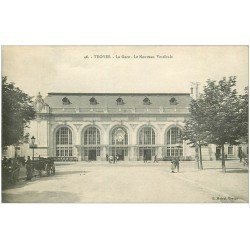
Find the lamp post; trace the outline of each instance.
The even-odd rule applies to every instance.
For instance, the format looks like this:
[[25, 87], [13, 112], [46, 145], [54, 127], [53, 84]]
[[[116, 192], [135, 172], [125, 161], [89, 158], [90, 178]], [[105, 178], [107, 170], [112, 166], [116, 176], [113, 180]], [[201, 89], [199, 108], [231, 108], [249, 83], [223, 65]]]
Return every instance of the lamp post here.
[[34, 153], [35, 143], [35, 139], [37, 139], [33, 136], [32, 135], [31, 139], [33, 151], [33, 162], [34, 160]]

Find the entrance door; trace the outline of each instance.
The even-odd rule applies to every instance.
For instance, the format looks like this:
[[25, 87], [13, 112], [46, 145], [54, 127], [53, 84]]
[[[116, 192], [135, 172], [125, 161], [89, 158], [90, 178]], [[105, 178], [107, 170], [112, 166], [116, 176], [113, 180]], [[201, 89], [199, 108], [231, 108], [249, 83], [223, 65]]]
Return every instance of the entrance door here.
[[90, 150], [89, 151], [89, 155], [88, 159], [91, 161], [96, 161], [96, 149], [92, 149]]
[[151, 161], [151, 149], [144, 149], [144, 159], [148, 161]]
[[124, 161], [124, 149], [116, 149], [116, 153], [118, 156], [119, 157], [118, 160]]
[[221, 156], [221, 147], [216, 147], [216, 160], [219, 160]]

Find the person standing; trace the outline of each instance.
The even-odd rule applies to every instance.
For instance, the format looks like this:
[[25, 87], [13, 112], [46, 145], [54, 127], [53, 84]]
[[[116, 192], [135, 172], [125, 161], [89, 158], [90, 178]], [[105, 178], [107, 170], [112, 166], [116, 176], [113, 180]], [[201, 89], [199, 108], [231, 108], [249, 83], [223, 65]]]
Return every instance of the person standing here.
[[171, 160], [171, 173], [175, 173], [176, 163], [175, 165], [175, 160], [173, 157]]
[[158, 163], [157, 156], [156, 154], [154, 157], [154, 163]]
[[112, 164], [113, 158], [113, 156], [111, 154], [109, 157], [109, 163]]
[[30, 156], [28, 156], [26, 163], [26, 168], [27, 172], [26, 170], [27, 177], [27, 180], [31, 180], [32, 178], [32, 166]]
[[175, 162], [176, 160], [176, 164], [177, 172], [179, 172], [180, 162], [179, 157], [176, 157]]
[[243, 155], [241, 150], [240, 149], [238, 155], [239, 157], [241, 163], [242, 161]]

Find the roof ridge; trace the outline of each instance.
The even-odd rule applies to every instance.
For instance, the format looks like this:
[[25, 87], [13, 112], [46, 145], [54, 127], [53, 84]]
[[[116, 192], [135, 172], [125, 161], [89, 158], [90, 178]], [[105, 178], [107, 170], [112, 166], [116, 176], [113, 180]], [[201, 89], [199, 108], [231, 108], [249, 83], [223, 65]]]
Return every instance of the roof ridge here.
[[91, 96], [100, 95], [118, 95], [116, 96], [123, 95], [146, 95], [144, 96], [151, 95], [190, 95], [190, 93], [159, 93], [80, 93], [82, 92], [77, 93], [61, 92], [49, 92], [48, 95], [93, 95]]

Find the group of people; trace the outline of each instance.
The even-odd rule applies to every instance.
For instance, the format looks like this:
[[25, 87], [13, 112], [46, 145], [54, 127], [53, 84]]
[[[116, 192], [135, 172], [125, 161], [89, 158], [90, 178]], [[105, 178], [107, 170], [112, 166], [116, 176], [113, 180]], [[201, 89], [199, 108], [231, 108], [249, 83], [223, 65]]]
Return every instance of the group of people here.
[[7, 158], [5, 155], [2, 160], [2, 169], [3, 183], [7, 184], [8, 183], [15, 183], [19, 178], [20, 167], [24, 164], [23, 159], [24, 158], [19, 157], [11, 158]]
[[19, 177], [19, 172], [21, 167], [24, 166], [26, 167], [27, 180], [29, 180], [32, 178], [32, 174], [33, 170], [32, 163], [29, 155], [27, 158], [27, 160], [23, 157], [7, 158], [5, 155], [2, 160], [2, 168], [3, 178], [8, 181], [9, 178], [11, 182], [12, 177], [13, 178], [18, 179]]
[[106, 158], [106, 160], [110, 163], [115, 163], [113, 164], [117, 163], [118, 159], [119, 161], [119, 156], [117, 154], [113, 156], [114, 155], [110, 155], [110, 157], [107, 153]]
[[173, 159], [172, 157], [171, 164], [171, 173], [176, 173], [176, 171], [179, 172], [180, 168], [180, 161], [179, 157], [174, 157]]

